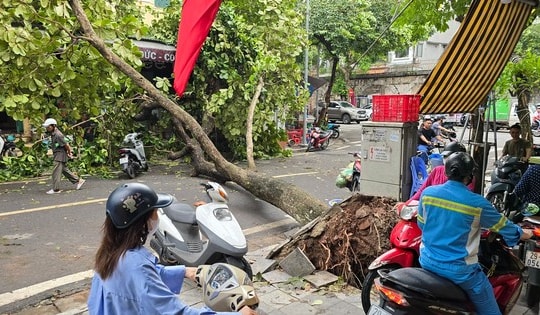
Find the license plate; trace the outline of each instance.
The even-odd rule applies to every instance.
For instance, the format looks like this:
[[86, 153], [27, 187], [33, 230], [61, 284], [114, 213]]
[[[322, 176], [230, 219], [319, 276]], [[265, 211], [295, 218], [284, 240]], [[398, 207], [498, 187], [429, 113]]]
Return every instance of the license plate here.
[[369, 310], [367, 315], [391, 315], [391, 313], [390, 313], [378, 306], [379, 305], [372, 304]]
[[119, 161], [120, 164], [123, 164], [128, 163], [128, 157], [121, 157]]
[[526, 251], [525, 260], [525, 265], [528, 267], [537, 268], [535, 269], [540, 269], [540, 252], [536, 252], [528, 250]]

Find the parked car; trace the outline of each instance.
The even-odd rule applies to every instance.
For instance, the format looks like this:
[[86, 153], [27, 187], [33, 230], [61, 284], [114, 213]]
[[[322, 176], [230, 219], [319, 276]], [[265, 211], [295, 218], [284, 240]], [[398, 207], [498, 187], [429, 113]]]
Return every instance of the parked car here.
[[360, 109], [362, 109], [366, 111], [366, 115], [368, 120], [370, 120], [372, 119], [372, 115], [373, 109], [372, 104], [368, 104], [368, 105], [361, 106]]
[[[331, 101], [328, 107], [327, 111], [328, 121], [330, 122], [341, 121], [346, 124], [348, 124], [354, 121], [358, 123], [369, 119], [366, 109], [359, 109], [355, 107], [350, 103], [346, 101]], [[322, 104], [319, 104], [319, 114], [322, 108]]]

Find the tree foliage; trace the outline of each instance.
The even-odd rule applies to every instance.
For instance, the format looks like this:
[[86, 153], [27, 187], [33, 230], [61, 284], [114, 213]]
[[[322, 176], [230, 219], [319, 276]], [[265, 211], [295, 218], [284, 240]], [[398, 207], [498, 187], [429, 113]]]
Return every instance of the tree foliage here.
[[[254, 112], [253, 129], [253, 138], [256, 156], [274, 155], [281, 150], [275, 141], [282, 136], [282, 131], [277, 124], [276, 118], [283, 123], [304, 105], [307, 93], [298, 93], [301, 85], [301, 71], [295, 59], [302, 51], [305, 32], [299, 26], [302, 21], [301, 17], [295, 10], [295, 2], [287, 0], [262, 0], [258, 1], [223, 1], [208, 38], [203, 47], [186, 92], [186, 96], [179, 101], [181, 105], [199, 111], [203, 120], [203, 113], [213, 120], [216, 126], [224, 136], [237, 158], [244, 158], [246, 145], [245, 132], [250, 101], [255, 92], [260, 77], [264, 80], [264, 86]], [[172, 1], [161, 17], [155, 21], [152, 33], [159, 39], [175, 44], [179, 18], [178, 1]], [[183, 43], [177, 43], [179, 48]]]

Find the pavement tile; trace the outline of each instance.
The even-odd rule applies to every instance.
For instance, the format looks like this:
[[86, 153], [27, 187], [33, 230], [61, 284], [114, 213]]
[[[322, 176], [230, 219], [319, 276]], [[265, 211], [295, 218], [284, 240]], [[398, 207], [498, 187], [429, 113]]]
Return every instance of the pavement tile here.
[[315, 307], [302, 302], [295, 302], [280, 308], [280, 311], [285, 313], [286, 314], [302, 315], [319, 314], [325, 314], [324, 310], [318, 309]]
[[259, 300], [267, 304], [272, 306], [277, 309], [281, 309], [284, 306], [289, 305], [289, 304], [298, 302], [298, 299], [297, 299], [286, 293], [280, 290], [275, 290], [263, 295], [259, 295]]
[[275, 283], [286, 282], [291, 278], [291, 276], [285, 272], [280, 270], [274, 270], [263, 274], [262, 277], [271, 284]]
[[327, 271], [316, 271], [315, 273], [310, 275], [304, 276], [304, 278], [315, 286], [318, 287], [329, 285], [339, 280], [338, 276], [335, 275]]

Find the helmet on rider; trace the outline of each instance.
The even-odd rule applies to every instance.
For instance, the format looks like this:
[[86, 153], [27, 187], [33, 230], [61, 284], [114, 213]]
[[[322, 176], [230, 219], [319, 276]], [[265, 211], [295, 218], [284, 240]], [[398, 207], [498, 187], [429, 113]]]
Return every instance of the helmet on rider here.
[[46, 128], [51, 125], [55, 125], [55, 126], [57, 125], [57, 121], [55, 119], [51, 118], [47, 118], [42, 125], [45, 129]]
[[452, 180], [461, 182], [468, 177], [472, 179], [475, 167], [475, 163], [472, 157], [468, 153], [464, 152], [455, 152], [450, 155], [446, 161], [445, 166], [445, 173], [449, 180]]
[[108, 197], [106, 205], [106, 213], [110, 218], [114, 226], [119, 229], [123, 229], [128, 227], [140, 217], [156, 208], [161, 208], [169, 205], [173, 202], [174, 197], [168, 194], [157, 194], [152, 188], [140, 183], [126, 183], [116, 188]]
[[458, 142], [453, 141], [453, 142], [448, 143], [444, 148], [442, 153], [440, 154], [444, 157], [448, 157], [451, 154], [455, 152], [466, 152], [466, 149], [464, 145]]

